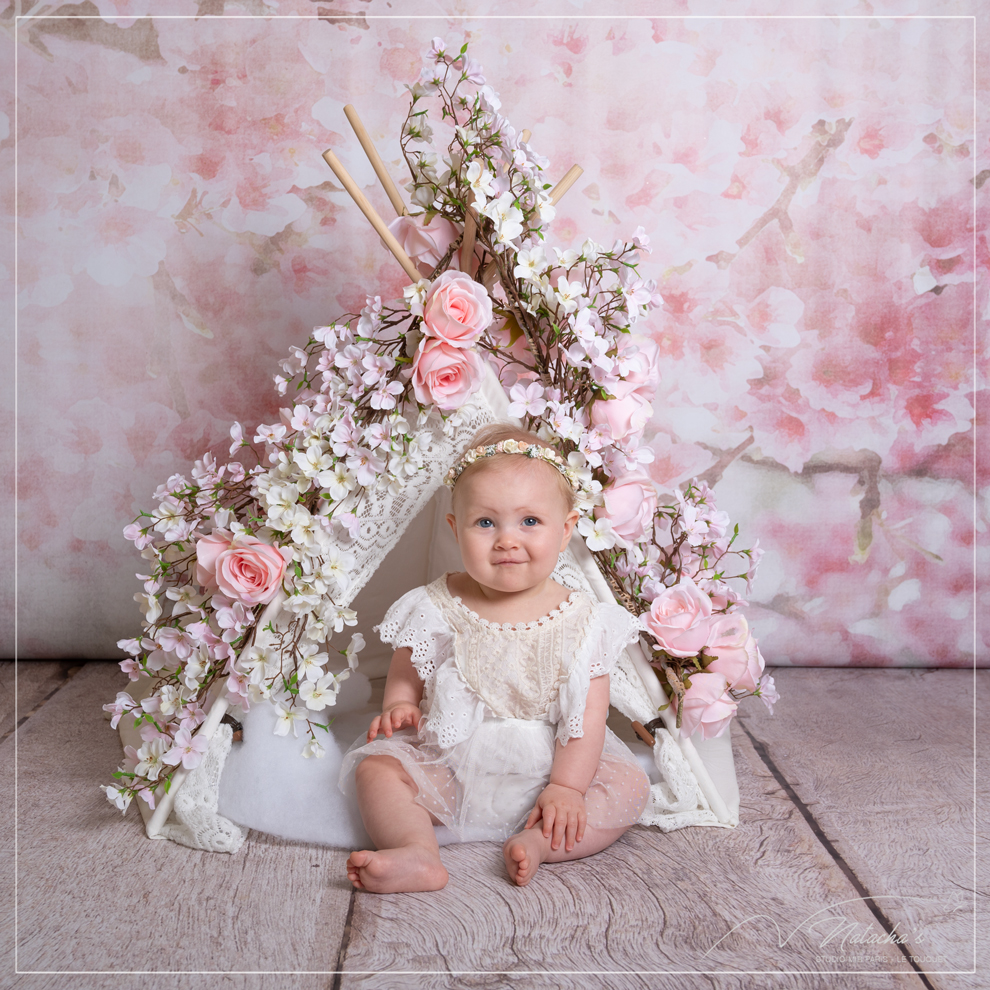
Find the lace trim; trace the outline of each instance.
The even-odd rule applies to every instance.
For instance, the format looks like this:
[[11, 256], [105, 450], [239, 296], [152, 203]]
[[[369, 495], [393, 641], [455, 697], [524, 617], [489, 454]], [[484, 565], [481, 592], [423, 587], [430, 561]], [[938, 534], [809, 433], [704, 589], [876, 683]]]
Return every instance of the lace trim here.
[[191, 848], [216, 852], [235, 853], [244, 842], [245, 834], [242, 829], [218, 813], [219, 782], [232, 740], [232, 730], [229, 725], [221, 724], [212, 738], [202, 761], [189, 775], [177, 795], [171, 812], [158, 835]]
[[460, 597], [451, 594], [446, 584], [447, 574], [436, 582], [440, 592], [452, 603], [460, 608], [474, 621], [492, 630], [505, 631], [529, 631], [546, 626], [559, 617], [572, 607], [578, 599], [580, 592], [576, 590], [571, 591], [565, 600], [545, 615], [527, 622], [513, 623], [498, 623], [485, 619], [465, 604]]

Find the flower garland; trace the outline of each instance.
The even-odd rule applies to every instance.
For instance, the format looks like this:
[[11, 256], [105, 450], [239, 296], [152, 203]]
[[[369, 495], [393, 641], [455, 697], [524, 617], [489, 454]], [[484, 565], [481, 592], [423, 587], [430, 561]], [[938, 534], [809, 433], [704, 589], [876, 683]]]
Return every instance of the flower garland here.
[[[662, 302], [654, 282], [638, 275], [639, 252], [650, 250], [642, 230], [609, 248], [586, 239], [580, 250], [546, 250], [543, 231], [554, 215], [543, 159], [499, 113], [500, 103], [465, 46], [452, 55], [437, 38], [415, 86], [401, 138], [416, 215], [398, 218], [390, 228], [424, 275], [393, 303], [370, 295], [363, 310], [316, 329], [303, 347], [292, 347], [275, 380], [279, 394], [294, 396], [276, 423], [259, 425], [252, 435], [232, 425], [230, 455], [250, 455], [252, 467], [235, 458], [220, 466], [210, 453], [196, 462], [189, 476], [174, 475], [154, 493], [158, 505], [124, 529], [149, 565], [137, 600], [145, 617], [143, 635], [118, 643], [129, 656], [119, 666], [149, 690], [140, 701], [124, 690], [107, 706], [113, 728], [126, 715], [140, 730], [143, 746], [129, 748], [105, 795], [123, 811], [136, 795], [154, 808], [179, 765], [190, 770], [201, 762], [208, 743], [197, 732], [218, 689], [243, 709], [263, 701], [276, 707], [276, 735], [305, 733], [304, 756], [323, 756], [320, 734], [341, 683], [357, 665], [364, 638], [355, 634], [345, 648], [328, 644], [358, 617], [338, 603], [351, 585], [359, 507], [369, 492], [397, 493], [423, 468], [427, 423], [438, 410], [445, 430], [453, 431], [481, 384], [487, 362], [494, 366], [510, 397], [509, 412], [557, 448], [578, 495], [579, 529], [619, 601], [642, 620], [653, 662], [684, 733], [721, 734], [743, 696], [760, 694], [770, 707], [777, 697], [730, 581], [752, 581], [762, 551], [735, 548], [737, 535], [706, 485], [694, 483], [663, 505], [645, 468], [654, 455], [641, 441], [659, 379], [659, 349], [634, 327]], [[258, 619], [279, 593], [286, 622], [266, 625], [266, 644], [258, 644]], [[450, 133], [442, 155], [433, 148], [431, 121]]]

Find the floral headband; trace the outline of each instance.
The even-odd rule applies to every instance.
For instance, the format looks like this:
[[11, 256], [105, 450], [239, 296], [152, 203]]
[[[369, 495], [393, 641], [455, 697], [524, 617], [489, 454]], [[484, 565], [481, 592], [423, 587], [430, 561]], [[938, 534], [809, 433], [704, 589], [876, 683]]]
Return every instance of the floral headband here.
[[480, 459], [489, 458], [499, 454], [517, 454], [542, 461], [555, 468], [567, 481], [580, 502], [594, 501], [596, 492], [601, 487], [591, 480], [590, 471], [581, 471], [570, 464], [551, 448], [537, 444], [531, 444], [513, 439], [507, 439], [493, 444], [479, 446], [468, 450], [462, 456], [449, 470], [444, 479], [444, 484], [452, 489], [465, 469]]

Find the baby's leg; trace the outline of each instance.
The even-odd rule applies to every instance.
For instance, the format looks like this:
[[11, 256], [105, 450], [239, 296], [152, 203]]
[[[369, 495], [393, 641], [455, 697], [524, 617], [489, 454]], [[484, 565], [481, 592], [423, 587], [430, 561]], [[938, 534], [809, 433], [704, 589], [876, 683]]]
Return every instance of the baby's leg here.
[[503, 846], [503, 853], [510, 878], [518, 885], [525, 885], [535, 874], [540, 864], [569, 861], [594, 855], [612, 844], [639, 819], [649, 797], [649, 779], [638, 766], [620, 760], [601, 762], [585, 798], [589, 824], [582, 839], [569, 853], [562, 842], [556, 851], [551, 848], [551, 838], [543, 836], [543, 821], [538, 821], [531, 829], [526, 829], [508, 839]]
[[365, 758], [356, 766], [355, 779], [359, 806], [366, 828], [378, 850], [353, 851], [347, 862], [348, 877], [356, 888], [377, 892], [402, 892], [436, 890], [446, 886], [448, 875], [441, 862], [430, 813], [414, 800], [418, 788], [397, 760], [391, 756], [374, 755]]

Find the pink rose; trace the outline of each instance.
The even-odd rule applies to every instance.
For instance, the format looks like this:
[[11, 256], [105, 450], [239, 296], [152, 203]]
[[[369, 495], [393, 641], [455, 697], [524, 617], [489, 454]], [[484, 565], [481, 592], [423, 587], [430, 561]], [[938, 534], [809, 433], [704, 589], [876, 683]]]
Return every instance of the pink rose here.
[[591, 426], [608, 426], [613, 440], [619, 441], [629, 436], [641, 433], [652, 416], [652, 405], [649, 398], [637, 389], [629, 392], [620, 398], [594, 401], [590, 408]]
[[485, 288], [466, 274], [458, 271], [446, 270], [435, 280], [427, 294], [424, 307], [425, 334], [459, 348], [470, 347], [492, 322], [492, 304]]
[[[690, 736], [700, 728], [704, 739], [719, 737], [727, 728], [737, 709], [737, 704], [727, 692], [728, 686], [725, 675], [705, 672], [690, 674], [690, 686], [684, 695], [681, 730], [682, 736]], [[674, 702], [675, 711], [677, 707], [675, 695]]]
[[635, 542], [652, 531], [653, 520], [657, 507], [656, 489], [651, 479], [646, 474], [632, 473], [618, 478], [603, 491], [604, 509], [596, 510], [596, 516], [604, 516], [610, 520], [613, 532], [626, 541]]
[[439, 408], [446, 411], [458, 408], [479, 388], [484, 374], [484, 361], [477, 352], [453, 346], [440, 339], [425, 337], [420, 342], [413, 363], [412, 385], [416, 398], [423, 405], [435, 404]]
[[744, 616], [740, 614], [722, 615], [712, 622], [705, 651], [717, 658], [705, 665], [705, 671], [720, 673], [725, 676], [730, 687], [735, 690], [750, 691], [756, 690], [765, 664]]
[[415, 262], [432, 270], [442, 259], [451, 245], [460, 237], [460, 230], [451, 222], [436, 216], [430, 224], [424, 226], [417, 217], [403, 216], [389, 223], [389, 229], [406, 252]]
[[272, 600], [279, 589], [286, 565], [285, 559], [277, 549], [257, 538], [242, 534], [235, 535], [223, 529], [216, 529], [213, 533], [198, 540], [196, 546], [197, 563], [196, 580], [206, 591], [219, 591], [226, 596], [247, 605], [264, 604]]
[[667, 651], [671, 656], [686, 657], [696, 656], [708, 642], [711, 626], [712, 603], [710, 597], [698, 588], [690, 577], [683, 577], [676, 587], [666, 589], [652, 602], [650, 610], [643, 618], [644, 623], [661, 648]]

